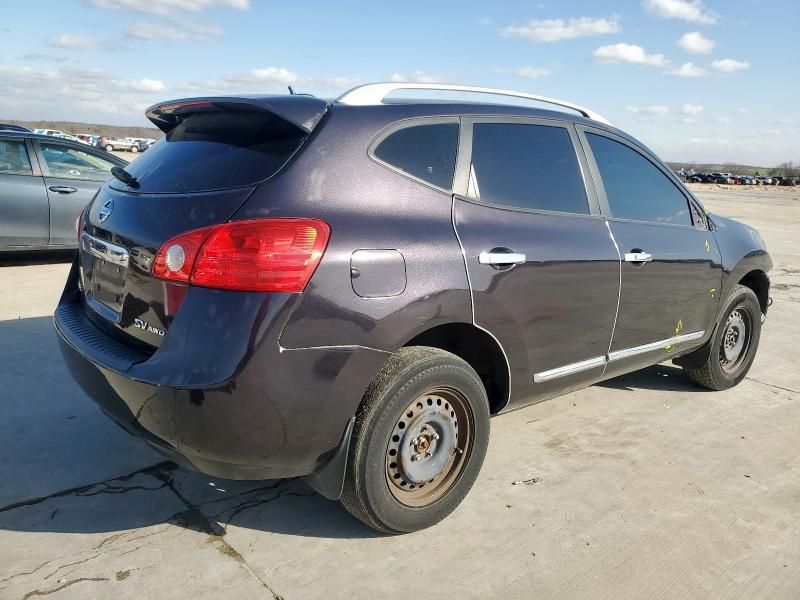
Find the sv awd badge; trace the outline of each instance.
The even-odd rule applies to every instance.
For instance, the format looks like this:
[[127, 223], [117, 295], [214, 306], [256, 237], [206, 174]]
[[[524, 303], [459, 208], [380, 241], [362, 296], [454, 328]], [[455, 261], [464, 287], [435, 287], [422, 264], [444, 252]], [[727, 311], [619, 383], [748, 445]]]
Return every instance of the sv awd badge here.
[[147, 332], [163, 337], [165, 334], [165, 330], [152, 326], [148, 322], [138, 318], [134, 318], [134, 326]]

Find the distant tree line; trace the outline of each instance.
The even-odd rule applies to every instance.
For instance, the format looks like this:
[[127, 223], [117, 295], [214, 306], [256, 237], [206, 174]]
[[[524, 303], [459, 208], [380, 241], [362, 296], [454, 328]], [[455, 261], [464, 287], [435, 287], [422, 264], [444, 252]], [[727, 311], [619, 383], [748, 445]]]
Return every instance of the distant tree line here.
[[745, 165], [734, 163], [715, 164], [691, 162], [685, 163], [673, 162], [667, 163], [676, 171], [692, 171], [701, 173], [716, 172], [732, 173], [734, 175], [746, 175], [780, 177], [795, 177], [800, 176], [800, 163], [789, 161], [778, 164], [774, 167], [769, 167]]

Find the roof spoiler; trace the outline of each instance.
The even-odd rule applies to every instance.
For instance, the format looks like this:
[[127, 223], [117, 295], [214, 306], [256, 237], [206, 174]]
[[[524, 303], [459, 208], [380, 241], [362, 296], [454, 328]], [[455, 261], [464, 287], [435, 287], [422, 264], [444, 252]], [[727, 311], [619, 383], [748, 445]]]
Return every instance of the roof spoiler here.
[[200, 112], [231, 111], [244, 112], [248, 111], [257, 112], [261, 111], [270, 113], [294, 125], [308, 134], [315, 128], [330, 106], [327, 101], [311, 96], [297, 95], [238, 97], [202, 97], [181, 99], [163, 102], [149, 107], [145, 112], [148, 119], [164, 132], [168, 133], [180, 123], [187, 115]]

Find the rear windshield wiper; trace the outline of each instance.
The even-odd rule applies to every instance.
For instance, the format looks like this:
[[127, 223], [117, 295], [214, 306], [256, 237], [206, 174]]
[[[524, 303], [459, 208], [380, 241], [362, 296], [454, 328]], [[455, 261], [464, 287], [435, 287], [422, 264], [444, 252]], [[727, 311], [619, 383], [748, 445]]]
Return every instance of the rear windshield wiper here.
[[111, 174], [116, 178], [127, 185], [134, 188], [139, 188], [139, 183], [136, 177], [133, 176], [122, 168], [116, 166], [111, 168]]

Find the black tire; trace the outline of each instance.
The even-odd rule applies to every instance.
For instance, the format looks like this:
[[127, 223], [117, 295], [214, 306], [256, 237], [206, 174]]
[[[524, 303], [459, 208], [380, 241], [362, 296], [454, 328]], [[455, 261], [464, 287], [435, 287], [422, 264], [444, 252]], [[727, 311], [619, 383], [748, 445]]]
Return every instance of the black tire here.
[[[738, 384], [747, 375], [756, 353], [760, 339], [761, 321], [761, 307], [753, 290], [743, 285], [736, 285], [731, 292], [725, 304], [710, 343], [711, 349], [706, 363], [700, 368], [683, 368], [688, 375], [695, 383], [716, 391], [728, 389]], [[735, 360], [729, 360], [725, 350], [726, 341], [729, 345], [734, 338], [738, 343], [739, 336], [744, 336], [743, 346]], [[745, 329], [734, 335], [740, 321], [745, 324]]]
[[114, 150], [114, 149], [113, 145], [109, 144], [108, 144], [104, 147], [107, 152], [110, 152]]
[[[402, 348], [390, 358], [369, 386], [357, 413], [348, 459], [341, 502], [348, 511], [367, 525], [384, 533], [406, 533], [429, 527], [446, 517], [459, 505], [472, 486], [483, 463], [489, 439], [489, 412], [486, 391], [477, 373], [463, 360], [452, 354], [436, 348], [419, 346]], [[436, 428], [444, 436], [442, 442], [434, 442], [428, 437], [430, 451], [421, 458], [415, 442], [423, 437], [414, 432], [434, 430], [447, 415], [453, 415], [454, 436]], [[424, 468], [446, 457], [447, 462], [441, 474], [429, 481], [414, 480], [412, 469]], [[409, 473], [403, 472], [399, 452], [414, 453], [421, 466], [409, 466]], [[458, 415], [462, 415], [462, 423], [458, 424]], [[397, 462], [392, 464], [392, 451]]]
[[139, 151], [138, 147], [136, 146], [131, 146], [130, 151], [130, 152], [134, 153], [138, 153]]

